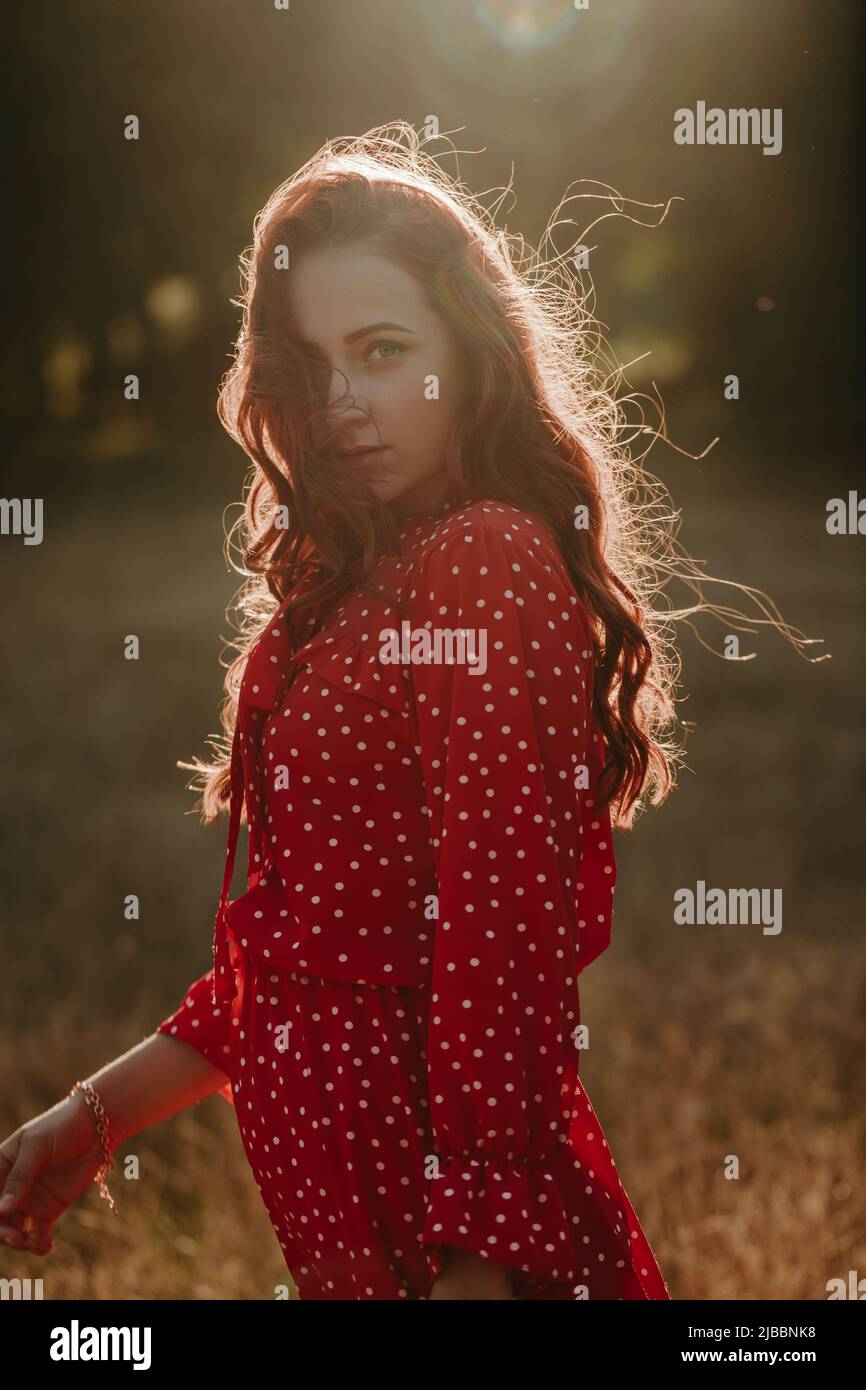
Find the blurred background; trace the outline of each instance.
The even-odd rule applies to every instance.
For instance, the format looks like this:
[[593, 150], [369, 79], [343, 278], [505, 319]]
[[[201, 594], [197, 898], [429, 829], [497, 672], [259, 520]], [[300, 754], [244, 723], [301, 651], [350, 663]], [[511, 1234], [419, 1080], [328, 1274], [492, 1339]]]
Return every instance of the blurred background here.
[[[205, 753], [221, 695], [225, 609], [239, 583], [223, 556], [224, 527], [236, 518], [247, 461], [216, 421], [216, 391], [238, 328], [239, 256], [269, 193], [330, 139], [403, 118], [420, 130], [432, 115], [461, 152], [458, 172], [447, 140], [424, 146], [488, 202], [511, 180], [498, 221], [536, 246], [570, 183], [592, 179], [652, 208], [636, 214], [660, 227], [609, 217], [589, 235], [596, 312], [633, 391], [660, 392], [670, 444], [657, 442], [648, 460], [682, 512], [681, 542], [715, 574], [764, 589], [831, 660], [811, 665], [771, 629], [740, 639], [755, 661], [724, 662], [683, 629], [682, 718], [689, 720], [688, 765], [672, 798], [622, 836], [613, 947], [581, 980], [581, 1007], [593, 1041], [581, 1074], [674, 1298], [824, 1299], [827, 1279], [866, 1272], [863, 887], [863, 537], [826, 534], [826, 502], [864, 484], [859, 223], [855, 223], [863, 6], [802, 0], [592, 0], [585, 11], [560, 0], [294, 0], [283, 10], [268, 0], [153, 0], [144, 9], [84, 0], [72, 7], [19, 9], [0, 91], [6, 137], [2, 496], [44, 498], [44, 543], [0, 535], [3, 625], [0, 1138], [152, 1031], [207, 968], [224, 855], [225, 825], [202, 831], [177, 760]], [[46, 1298], [271, 1298], [287, 1272], [241, 1147], [232, 1109], [216, 1096], [126, 1145], [141, 1157], [142, 1180], [118, 1184], [119, 1221], [91, 1189], [59, 1223], [48, 1262], [0, 1248], [0, 1275], [42, 1275]], [[701, 878], [709, 885], [783, 888], [784, 929], [674, 925], [673, 892]], [[696, 106], [783, 108], [783, 147], [675, 145], [674, 110]], [[611, 207], [583, 200], [563, 211], [581, 229]], [[141, 660], [123, 660], [124, 634], [140, 634]], [[141, 375], [141, 400], [124, 401], [125, 373]], [[140, 894], [141, 921], [124, 921], [123, 898]], [[122, 138], [130, 112], [142, 122], [139, 141]], [[739, 1156], [740, 1180], [723, 1178], [726, 1155]], [[739, 375], [740, 400], [724, 399], [727, 374]], [[725, 630], [705, 624], [702, 636], [719, 649]]]

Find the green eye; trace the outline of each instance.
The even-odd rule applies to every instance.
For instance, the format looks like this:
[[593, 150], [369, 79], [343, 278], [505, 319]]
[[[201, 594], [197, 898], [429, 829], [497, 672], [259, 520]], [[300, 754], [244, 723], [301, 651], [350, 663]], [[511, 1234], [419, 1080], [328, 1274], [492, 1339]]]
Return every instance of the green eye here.
[[[375, 343], [371, 344], [367, 354], [365, 354], [365, 361], [368, 354], [378, 348], [392, 348], [396, 349], [398, 355], [406, 351], [406, 346], [389, 340], [380, 340]], [[387, 361], [396, 360], [390, 356], [385, 358], [380, 358], [379, 361]]]

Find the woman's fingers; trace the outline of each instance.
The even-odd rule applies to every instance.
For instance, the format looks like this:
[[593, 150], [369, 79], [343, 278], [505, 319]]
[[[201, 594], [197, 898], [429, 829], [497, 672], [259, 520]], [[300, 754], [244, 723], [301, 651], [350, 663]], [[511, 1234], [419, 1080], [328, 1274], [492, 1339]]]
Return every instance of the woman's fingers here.
[[53, 1239], [49, 1236], [35, 1236], [29, 1236], [24, 1238], [24, 1248], [28, 1253], [32, 1253], [40, 1256], [44, 1256], [51, 1252], [54, 1245]]
[[0, 1223], [0, 1239], [14, 1248], [22, 1248], [31, 1250], [35, 1253], [45, 1253], [53, 1243], [51, 1235], [52, 1220], [48, 1218], [36, 1218], [19, 1209]]
[[53, 1248], [54, 1242], [51, 1237], [26, 1236], [17, 1231], [12, 1230], [10, 1234], [5, 1235], [0, 1232], [0, 1242], [9, 1248], [42, 1256], [47, 1255]]
[[47, 1254], [53, 1247], [54, 1242], [46, 1223], [35, 1222], [32, 1229], [22, 1229], [22, 1226], [8, 1225], [0, 1225], [0, 1241], [11, 1248], [41, 1255]]
[[13, 1156], [11, 1144], [8, 1158], [4, 1158], [4, 1167], [12, 1159], [11, 1166], [5, 1174], [5, 1180], [0, 1199], [0, 1221], [9, 1220], [13, 1210], [17, 1213], [28, 1195], [46, 1152], [42, 1137], [26, 1133], [21, 1137]]

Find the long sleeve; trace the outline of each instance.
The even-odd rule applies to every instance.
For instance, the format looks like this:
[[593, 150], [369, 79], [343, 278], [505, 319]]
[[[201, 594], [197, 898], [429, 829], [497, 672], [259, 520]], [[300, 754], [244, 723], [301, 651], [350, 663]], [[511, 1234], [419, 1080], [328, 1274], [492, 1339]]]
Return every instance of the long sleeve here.
[[615, 867], [608, 815], [594, 808], [592, 787], [601, 763], [602, 744], [591, 720], [592, 654], [586, 615], [552, 540], [531, 518], [505, 524], [494, 515], [454, 530], [418, 562], [409, 603], [413, 639], [426, 626], [432, 635], [462, 629], [475, 636], [476, 671], [467, 660], [419, 662], [413, 654], [411, 673], [438, 891], [427, 1047], [429, 1101], [439, 1174], [430, 1181], [424, 1245], [455, 1245], [541, 1278], [558, 1278], [571, 1265], [573, 1240], [556, 1177], [557, 1152], [568, 1140], [577, 1070], [578, 971], [607, 945]]
[[[212, 1000], [213, 968], [192, 984], [177, 1009], [158, 1026], [156, 1032], [176, 1037], [197, 1049], [210, 1063], [231, 1076], [231, 1047], [232, 1010], [229, 1004], [214, 1005]], [[217, 1091], [228, 1103], [233, 1103], [231, 1083], [228, 1079], [226, 1084]]]

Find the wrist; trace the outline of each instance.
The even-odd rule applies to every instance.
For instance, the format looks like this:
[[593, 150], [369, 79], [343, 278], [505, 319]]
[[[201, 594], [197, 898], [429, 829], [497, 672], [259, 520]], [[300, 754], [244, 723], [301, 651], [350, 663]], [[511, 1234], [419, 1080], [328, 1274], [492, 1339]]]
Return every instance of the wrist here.
[[115, 1150], [123, 1140], [121, 1133], [105, 1108], [101, 1092], [93, 1087], [89, 1095], [83, 1088], [70, 1092], [66, 1099], [68, 1103], [76, 1107], [75, 1121], [83, 1136], [85, 1130], [94, 1147], [101, 1154], [103, 1161], [112, 1158]]
[[105, 1178], [113, 1164], [113, 1146], [109, 1119], [101, 1097], [89, 1080], [78, 1080], [68, 1093], [70, 1097], [82, 1096], [86, 1100], [88, 1109], [92, 1109], [100, 1159], [95, 1179], [99, 1188], [100, 1197], [109, 1204], [114, 1214], [118, 1214], [116, 1204], [106, 1185]]
[[101, 1145], [94, 1114], [81, 1092], [66, 1096], [55, 1108], [66, 1120], [75, 1134], [82, 1151], [89, 1147], [101, 1153]]

